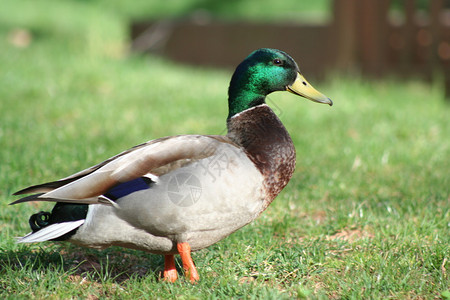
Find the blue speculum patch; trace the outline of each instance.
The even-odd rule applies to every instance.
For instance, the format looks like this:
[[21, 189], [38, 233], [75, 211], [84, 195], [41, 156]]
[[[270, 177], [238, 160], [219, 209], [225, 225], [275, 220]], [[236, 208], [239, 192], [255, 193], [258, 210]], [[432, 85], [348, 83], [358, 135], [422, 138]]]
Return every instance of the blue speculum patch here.
[[104, 194], [106, 197], [114, 201], [118, 199], [126, 196], [130, 194], [141, 190], [148, 189], [150, 188], [153, 181], [150, 179], [146, 177], [142, 177], [123, 183], [121, 183], [113, 187]]

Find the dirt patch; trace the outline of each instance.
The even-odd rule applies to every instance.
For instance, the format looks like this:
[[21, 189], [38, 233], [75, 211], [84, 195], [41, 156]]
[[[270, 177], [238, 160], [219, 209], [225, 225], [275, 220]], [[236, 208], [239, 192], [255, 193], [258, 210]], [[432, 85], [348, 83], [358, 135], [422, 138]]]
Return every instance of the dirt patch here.
[[345, 228], [341, 230], [330, 236], [325, 237], [328, 240], [338, 240], [338, 239], [350, 242], [354, 242], [358, 240], [365, 239], [370, 239], [374, 237], [374, 234], [369, 231], [366, 229], [353, 229]]

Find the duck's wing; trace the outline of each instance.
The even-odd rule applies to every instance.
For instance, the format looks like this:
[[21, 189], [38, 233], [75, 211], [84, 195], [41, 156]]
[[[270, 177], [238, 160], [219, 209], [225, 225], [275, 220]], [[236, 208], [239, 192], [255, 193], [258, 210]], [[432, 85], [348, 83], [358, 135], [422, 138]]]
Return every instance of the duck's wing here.
[[101, 163], [60, 180], [33, 186], [18, 191], [14, 195], [33, 193], [37, 194], [22, 198], [10, 204], [15, 204], [30, 201], [43, 201], [66, 202], [85, 204], [110, 203], [102, 195], [115, 186], [122, 183], [129, 182], [142, 177], [146, 177], [155, 182], [158, 175], [165, 174], [190, 162], [198, 160], [214, 155], [221, 143], [227, 143], [238, 147], [226, 137], [222, 136], [181, 135], [153, 140], [132, 148], [106, 160]]
[[65, 185], [71, 182], [79, 179], [94, 172], [105, 165], [114, 160], [122, 156], [154, 143], [161, 142], [167, 138], [162, 138], [149, 141], [145, 143], [135, 146], [112, 157], [98, 164], [88, 168], [64, 178], [51, 182], [30, 186], [14, 193], [13, 195], [18, 195], [34, 193], [41, 193], [43, 194]]

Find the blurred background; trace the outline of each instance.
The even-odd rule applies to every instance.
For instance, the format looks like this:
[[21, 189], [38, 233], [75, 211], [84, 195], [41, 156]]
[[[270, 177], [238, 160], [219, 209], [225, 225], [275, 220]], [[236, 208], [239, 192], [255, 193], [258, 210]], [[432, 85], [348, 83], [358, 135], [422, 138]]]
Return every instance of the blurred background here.
[[[285, 0], [280, 1], [258, 0], [232, 0], [228, 1], [198, 0], [136, 1], [79, 0], [71, 1], [71, 5], [96, 7], [104, 11], [104, 17], [111, 14], [119, 23], [126, 36], [123, 42], [133, 51], [159, 54], [179, 62], [190, 64], [232, 68], [254, 49], [268, 47], [283, 49], [294, 57], [301, 58], [300, 65], [304, 73], [321, 78], [333, 71], [361, 73], [365, 75], [378, 77], [389, 74], [395, 74], [402, 77], [413, 76], [429, 80], [433, 79], [443, 80], [447, 97], [450, 93], [450, 0], [325, 0], [307, 1]], [[62, 9], [63, 4], [43, 1], [39, 6], [27, 1], [19, 1], [15, 4], [11, 2], [2, 8], [4, 17], [0, 24], [12, 26], [10, 19], [17, 17], [16, 21], [29, 19], [32, 14], [39, 14], [44, 22], [30, 27], [25, 23], [17, 28], [9, 28], [9, 42], [18, 47], [27, 47], [33, 40], [45, 36], [45, 24], [57, 27], [68, 25], [75, 16], [68, 16]], [[97, 28], [90, 28], [89, 31], [102, 31], [101, 19]], [[83, 22], [80, 17], [80, 27], [84, 27], [91, 21]], [[110, 35], [118, 34], [112, 29]], [[91, 38], [96, 34], [90, 33]]]
[[450, 92], [450, 1], [442, 0], [341, 0], [297, 1], [254, 1], [250, 0], [212, 1], [202, 1], [192, 1], [192, 6], [186, 9], [183, 16], [173, 17], [169, 19], [133, 22], [131, 29], [132, 45], [134, 50], [161, 53], [178, 61], [196, 64], [233, 67], [246, 54], [257, 48], [268, 47], [283, 49], [295, 57], [301, 57], [301, 67], [307, 75], [322, 76], [331, 70], [361, 72], [366, 75], [379, 77], [388, 74], [395, 74], [403, 76], [420, 76], [430, 80], [437, 71], [446, 77], [447, 94]]

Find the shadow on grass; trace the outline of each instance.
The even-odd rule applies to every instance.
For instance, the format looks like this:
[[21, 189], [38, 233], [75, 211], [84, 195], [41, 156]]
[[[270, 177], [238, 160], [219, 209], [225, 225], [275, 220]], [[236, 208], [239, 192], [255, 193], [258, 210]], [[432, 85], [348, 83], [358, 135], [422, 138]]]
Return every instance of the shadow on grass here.
[[87, 281], [96, 282], [100, 284], [107, 282], [121, 284], [132, 278], [136, 279], [152, 277], [150, 278], [155, 281], [160, 280], [164, 264], [164, 260], [162, 255], [154, 255], [139, 251], [114, 247], [99, 251], [70, 245], [58, 246], [60, 245], [53, 245], [46, 247], [42, 247], [38, 249], [26, 247], [16, 250], [6, 250], [0, 252], [0, 274], [6, 272], [11, 271], [15, 273], [39, 271], [54, 272], [58, 274], [68, 276], [70, 280], [83, 282]]

